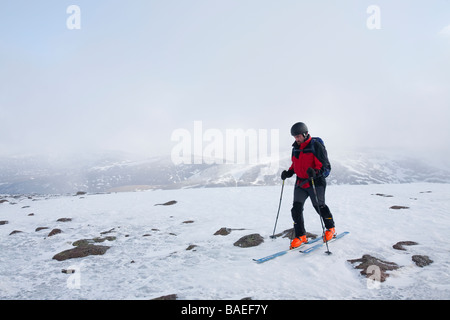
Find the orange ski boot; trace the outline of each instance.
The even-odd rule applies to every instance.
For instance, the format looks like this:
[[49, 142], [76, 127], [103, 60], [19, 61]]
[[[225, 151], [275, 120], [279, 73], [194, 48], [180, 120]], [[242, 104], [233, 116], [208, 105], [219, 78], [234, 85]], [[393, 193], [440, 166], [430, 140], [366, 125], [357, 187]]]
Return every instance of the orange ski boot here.
[[325, 234], [323, 238], [324, 242], [329, 241], [334, 237], [335, 237], [336, 231], [335, 233], [335, 228], [330, 228], [325, 231]]
[[307, 243], [307, 240], [306, 235], [302, 235], [304, 236], [294, 238], [291, 243], [290, 245], [290, 249], [293, 249], [299, 247], [301, 244], [306, 243]]

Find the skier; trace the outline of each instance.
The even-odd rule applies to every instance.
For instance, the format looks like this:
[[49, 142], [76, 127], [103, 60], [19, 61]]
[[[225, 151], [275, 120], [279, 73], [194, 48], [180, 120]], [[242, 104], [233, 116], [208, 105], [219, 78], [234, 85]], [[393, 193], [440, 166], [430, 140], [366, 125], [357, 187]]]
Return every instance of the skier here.
[[[291, 210], [294, 226], [295, 236], [290, 245], [291, 249], [296, 248], [307, 241], [303, 215], [304, 204], [308, 197], [311, 197], [312, 204], [315, 209], [321, 216], [324, 222], [326, 230], [324, 234], [324, 241], [328, 241], [332, 239], [335, 234], [335, 224], [329, 208], [325, 203], [326, 178], [330, 172], [331, 168], [328, 158], [327, 152], [320, 138], [312, 138], [308, 132], [307, 126], [303, 122], [298, 122], [293, 125], [291, 129], [291, 134], [295, 139], [292, 152], [292, 164], [288, 170], [284, 170], [281, 175], [282, 180], [292, 177], [295, 173], [297, 177], [294, 189], [294, 195], [293, 206]], [[314, 181], [317, 194], [318, 204], [308, 173], [308, 168], [311, 172], [311, 168], [315, 171], [316, 176]]]

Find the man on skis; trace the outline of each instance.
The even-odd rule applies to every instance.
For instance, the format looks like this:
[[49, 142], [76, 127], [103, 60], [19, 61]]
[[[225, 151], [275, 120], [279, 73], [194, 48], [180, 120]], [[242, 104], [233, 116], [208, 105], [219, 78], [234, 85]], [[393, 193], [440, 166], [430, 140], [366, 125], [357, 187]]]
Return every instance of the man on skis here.
[[[326, 229], [324, 236], [324, 241], [328, 241], [332, 239], [335, 234], [335, 226], [333, 218], [329, 208], [325, 203], [326, 178], [331, 170], [330, 161], [329, 163], [327, 152], [320, 138], [312, 138], [308, 132], [307, 126], [303, 122], [298, 122], [293, 125], [291, 129], [291, 134], [295, 139], [292, 152], [292, 164], [288, 170], [284, 170], [281, 175], [282, 180], [292, 177], [295, 173], [297, 177], [294, 190], [294, 195], [293, 206], [291, 210], [294, 225], [295, 237], [292, 241], [290, 246], [291, 250], [307, 242], [303, 216], [304, 203], [310, 196], [314, 209], [321, 215]], [[317, 194], [317, 202], [308, 172], [311, 173], [311, 167], [315, 173], [315, 186]]]

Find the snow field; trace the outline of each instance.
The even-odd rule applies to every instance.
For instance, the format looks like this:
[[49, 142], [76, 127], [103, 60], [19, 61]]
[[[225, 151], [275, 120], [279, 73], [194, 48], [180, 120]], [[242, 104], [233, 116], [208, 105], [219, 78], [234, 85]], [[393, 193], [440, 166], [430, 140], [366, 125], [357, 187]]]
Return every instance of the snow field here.
[[[325, 247], [305, 256], [294, 252], [259, 265], [251, 260], [283, 250], [290, 244], [287, 238], [270, 239], [275, 221], [282, 186], [164, 190], [77, 196], [62, 196], [7, 199], [18, 204], [0, 203], [0, 220], [8, 220], [8, 224], [0, 226], [0, 299], [149, 299], [169, 294], [177, 294], [179, 299], [239, 299], [249, 297], [256, 299], [450, 299], [449, 269], [450, 259], [446, 238], [450, 229], [450, 222], [446, 218], [450, 210], [450, 184], [385, 184], [357, 186], [344, 185], [327, 187], [327, 202], [335, 218], [337, 232], [350, 231], [349, 235], [330, 245], [331, 256], [324, 255]], [[360, 258], [365, 253], [387, 261], [392, 261], [403, 267], [390, 273], [390, 277], [376, 288], [371, 288], [367, 280], [346, 260]], [[112, 247], [102, 256], [92, 256], [58, 262], [51, 258], [57, 253], [73, 247], [71, 243], [79, 239], [100, 237], [102, 232], [112, 230], [102, 236], [115, 236], [117, 240], [100, 243]], [[291, 228], [292, 186], [285, 186], [282, 205], [276, 232]], [[305, 207], [306, 230], [321, 235], [321, 223], [309, 201]], [[242, 248], [232, 245], [241, 237], [253, 233], [260, 233], [266, 241], [258, 247]], [[423, 268], [416, 267], [410, 258], [414, 254], [427, 255], [435, 262]], [[393, 244], [405, 240], [416, 241], [419, 245], [407, 247], [407, 251], [399, 251], [392, 248]], [[222, 227], [246, 230], [233, 230], [228, 236], [212, 235]], [[54, 228], [60, 228], [63, 233], [50, 237], [46, 236]], [[171, 200], [177, 200], [177, 204], [170, 206], [153, 206]], [[388, 209], [394, 204], [410, 208], [398, 210]], [[64, 274], [60, 270], [74, 268], [75, 274]], [[71, 222], [56, 222], [62, 217], [73, 218]], [[377, 197], [376, 193], [388, 194], [394, 197]], [[37, 226], [50, 228], [36, 232]], [[14, 230], [24, 231], [18, 234], [8, 235]], [[190, 245], [197, 245], [193, 250], [185, 250]]]

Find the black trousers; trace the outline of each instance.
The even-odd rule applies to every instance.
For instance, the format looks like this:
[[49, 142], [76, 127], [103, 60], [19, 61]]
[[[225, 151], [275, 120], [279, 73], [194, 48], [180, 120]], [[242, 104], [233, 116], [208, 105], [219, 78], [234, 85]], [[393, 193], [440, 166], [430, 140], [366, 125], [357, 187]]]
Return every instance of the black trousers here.
[[326, 185], [320, 185], [316, 187], [318, 202], [317, 202], [313, 187], [304, 188], [296, 186], [294, 189], [294, 199], [293, 206], [291, 210], [292, 216], [294, 223], [295, 237], [299, 237], [305, 235], [306, 231], [304, 225], [304, 221], [303, 212], [305, 201], [310, 197], [313, 206], [318, 214], [320, 214], [324, 222], [325, 228], [328, 229], [335, 227], [334, 220], [329, 208], [325, 203], [325, 193]]

